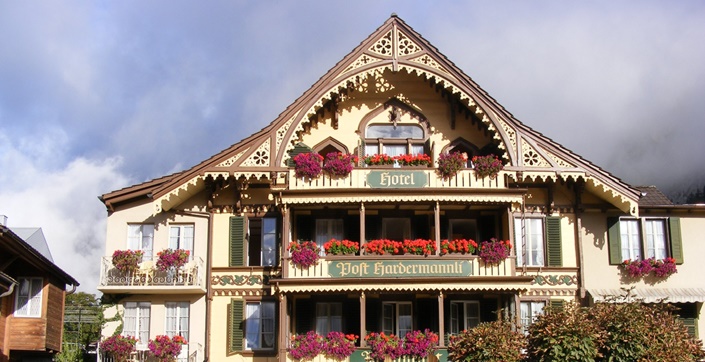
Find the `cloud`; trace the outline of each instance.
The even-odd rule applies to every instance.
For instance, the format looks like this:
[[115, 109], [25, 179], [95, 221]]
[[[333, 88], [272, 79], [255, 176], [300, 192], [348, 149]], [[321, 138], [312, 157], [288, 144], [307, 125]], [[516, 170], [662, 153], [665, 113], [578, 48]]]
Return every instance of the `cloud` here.
[[66, 138], [39, 137], [30, 139], [10, 140], [3, 131], [0, 135], [0, 163], [4, 166], [0, 177], [0, 213], [8, 216], [8, 227], [41, 227], [49, 245], [55, 264], [80, 282], [79, 290], [95, 294], [99, 276], [99, 261], [103, 254], [106, 234], [106, 209], [97, 199], [97, 195], [122, 187], [132, 181], [118, 171], [121, 161], [119, 157], [97, 160], [77, 158], [64, 165], [46, 166], [53, 160], [61, 160]]

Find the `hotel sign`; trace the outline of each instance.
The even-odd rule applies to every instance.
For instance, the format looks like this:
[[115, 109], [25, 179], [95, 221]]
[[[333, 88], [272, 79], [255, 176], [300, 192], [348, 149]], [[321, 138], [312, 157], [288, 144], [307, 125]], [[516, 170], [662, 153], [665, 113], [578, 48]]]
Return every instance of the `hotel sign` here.
[[387, 170], [383, 171], [370, 171], [367, 176], [367, 182], [370, 187], [375, 188], [421, 188], [426, 186], [427, 182], [427, 178], [425, 172], [421, 171], [405, 171]]
[[366, 260], [362, 261], [333, 261], [329, 263], [328, 269], [330, 277], [341, 278], [381, 278], [414, 277], [469, 276], [473, 274], [472, 266], [468, 260], [437, 260], [433, 261], [427, 260], [382, 260], [378, 261], [372, 260]]

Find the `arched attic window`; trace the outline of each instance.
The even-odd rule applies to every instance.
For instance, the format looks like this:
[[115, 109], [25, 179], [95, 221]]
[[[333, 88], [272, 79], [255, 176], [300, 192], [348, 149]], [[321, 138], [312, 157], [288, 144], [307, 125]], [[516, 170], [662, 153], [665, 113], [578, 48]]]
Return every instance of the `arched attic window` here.
[[345, 154], [349, 153], [348, 148], [343, 144], [337, 140], [331, 137], [330, 136], [313, 147], [313, 151], [319, 154], [325, 158], [329, 153], [337, 153], [339, 152]]
[[470, 167], [471, 165], [471, 161], [472, 157], [480, 154], [480, 149], [476, 146], [468, 141], [462, 138], [457, 138], [442, 150], [442, 153], [450, 153], [455, 152], [466, 153], [468, 157], [467, 165], [465, 166]]
[[404, 154], [418, 154], [429, 153], [429, 147], [427, 143], [429, 135], [428, 128], [428, 121], [425, 116], [413, 107], [393, 97], [380, 107], [367, 114], [361, 122], [359, 131], [364, 145], [364, 155], [385, 154], [392, 156]]

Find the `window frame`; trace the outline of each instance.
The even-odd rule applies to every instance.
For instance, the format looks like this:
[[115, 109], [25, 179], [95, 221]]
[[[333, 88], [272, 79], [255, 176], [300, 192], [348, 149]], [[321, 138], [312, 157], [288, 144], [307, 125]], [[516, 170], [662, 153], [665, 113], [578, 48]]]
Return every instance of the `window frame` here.
[[[325, 336], [332, 331], [343, 332], [343, 304], [340, 302], [317, 302], [315, 305], [315, 331], [320, 335]], [[325, 328], [319, 328], [319, 320], [323, 320], [326, 325]], [[334, 321], [337, 317], [339, 329], [334, 327]], [[324, 315], [320, 315], [319, 311], [321, 311], [325, 309]], [[334, 312], [339, 312], [339, 314], [334, 314]]]
[[[193, 260], [194, 249], [195, 239], [195, 224], [191, 223], [186, 223], [182, 224], [169, 224], [169, 243], [168, 247], [171, 249], [189, 250], [189, 260]], [[172, 231], [176, 229], [180, 231], [175, 236]], [[191, 228], [190, 235], [185, 232], [187, 228]], [[174, 238], [177, 240], [174, 243]], [[190, 242], [188, 239], [190, 237]]]
[[[515, 241], [514, 245], [516, 260], [516, 266], [539, 267], [547, 266], [547, 250], [546, 225], [546, 218], [542, 216], [534, 216], [514, 217], [514, 229]], [[540, 222], [540, 232], [535, 232], [532, 227], [531, 235], [540, 237], [540, 243], [534, 244], [534, 239], [530, 237], [528, 232], [526, 242], [527, 247], [525, 249], [522, 237], [522, 222], [525, 226], [529, 225], [526, 221], [536, 221]], [[531, 253], [536, 250], [536, 258], [531, 257]], [[541, 250], [537, 247], [539, 244]], [[540, 261], [538, 258], [540, 255]]]
[[[401, 123], [397, 124], [383, 123], [378, 123], [377, 122], [367, 124], [364, 129], [364, 136], [365, 148], [364, 152], [366, 155], [383, 154], [394, 156], [386, 151], [385, 146], [394, 146], [405, 145], [405, 152], [401, 154], [417, 154], [426, 152], [426, 144], [428, 137], [428, 133], [424, 127], [418, 124], [412, 123]], [[409, 137], [369, 137], [368, 133], [371, 127], [380, 127], [380, 126], [396, 128], [399, 127], [411, 127], [418, 128], [421, 132], [421, 138]], [[376, 152], [372, 153], [368, 152], [372, 147], [376, 147]], [[421, 147], [421, 152], [417, 152], [419, 147]], [[415, 146], [417, 149], [415, 152]]]
[[[620, 241], [620, 254], [622, 260], [630, 260], [637, 261], [652, 258], [659, 260], [670, 257], [672, 257], [671, 242], [671, 236], [669, 232], [668, 221], [668, 217], [642, 217], [638, 218], [628, 217], [619, 217]], [[662, 249], [664, 253], [664, 257], [660, 258], [656, 256], [657, 247], [654, 247], [654, 255], [649, 254], [649, 243], [647, 239], [648, 235], [647, 230], [647, 224], [652, 224], [655, 222], [659, 222], [663, 232], [662, 237]], [[636, 231], [636, 241], [638, 248], [639, 257], [635, 259], [631, 253], [635, 250], [633, 245], [629, 245], [630, 252], [628, 258], [624, 254], [624, 241], [623, 236], [625, 235], [623, 226], [628, 224], [636, 224], [636, 229], [631, 231]], [[632, 238], [632, 232], [627, 234]], [[633, 241], [629, 239], [630, 243]]]
[[[123, 334], [126, 336], [133, 336], [138, 340], [137, 347], [138, 350], [146, 349], [149, 340], [151, 323], [151, 302], [147, 301], [128, 301], [123, 304], [124, 314]], [[129, 324], [127, 321], [128, 318], [134, 318], [134, 330], [128, 328]], [[134, 310], [135, 314], [134, 316], [128, 316], [128, 310]], [[141, 339], [146, 336], [145, 340]], [[144, 314], [146, 310], [146, 317]]]
[[[320, 249], [320, 255], [325, 256], [325, 251], [324, 244], [334, 238], [338, 240], [344, 240], [344, 219], [340, 218], [316, 218], [315, 221], [315, 233], [314, 238], [316, 243]], [[319, 221], [321, 225], [325, 222], [326, 226], [326, 232], [324, 238], [319, 240], [319, 226]], [[339, 234], [336, 235], [336, 229], [339, 229]]]
[[[172, 338], [177, 335], [184, 337], [188, 343], [190, 339], [190, 303], [182, 301], [170, 301], [164, 303], [165, 309], [165, 323], [164, 330], [166, 335]], [[188, 358], [189, 348], [187, 343], [185, 346], [181, 346], [180, 354], [177, 357], [177, 361], [184, 361]], [[175, 329], [171, 329], [171, 325], [175, 325]], [[170, 319], [176, 319], [172, 323]], [[185, 330], [181, 327], [185, 324]], [[183, 314], [185, 311], [185, 317]]]
[[[14, 307], [13, 316], [23, 318], [41, 318], [43, 314], [43, 299], [44, 279], [41, 277], [19, 277], [17, 280], [19, 284], [17, 287], [14, 302]], [[29, 283], [26, 295], [22, 295], [22, 282], [24, 281]], [[26, 303], [21, 303], [20, 298], [27, 298]], [[36, 307], [37, 309], [33, 314], [32, 309]], [[35, 290], [36, 286], [38, 286], [39, 290]], [[26, 310], [26, 313], [21, 311]]]
[[[386, 301], [382, 303], [382, 328], [384, 332], [388, 334], [391, 333], [400, 336], [405, 336], [407, 332], [413, 331], [413, 322], [414, 318], [413, 307], [413, 303], [409, 301]], [[400, 317], [409, 317], [409, 330], [400, 328]], [[409, 314], [402, 314], [401, 307], [409, 307]], [[392, 307], [393, 316], [388, 315], [387, 308]], [[387, 324], [387, 320], [391, 321], [391, 328], [388, 328]]]
[[[244, 324], [244, 329], [243, 334], [245, 339], [243, 349], [247, 351], [274, 351], [277, 347], [277, 318], [276, 303], [273, 301], [248, 301], [245, 303]], [[250, 322], [256, 319], [258, 321], [257, 327], [259, 330], [257, 334], [258, 347], [252, 347], [250, 344], [250, 330], [254, 327]], [[271, 335], [271, 347], [262, 347], [262, 343], [266, 337], [264, 335]], [[261, 327], [265, 324], [263, 322], [271, 319], [272, 332], [266, 331]], [[271, 306], [272, 316], [263, 316], [262, 312], [266, 310], [263, 306]], [[256, 317], [249, 316], [250, 312], [250, 306], [257, 306], [258, 308]]]
[[[143, 252], [143, 256], [142, 261], [150, 261], [153, 259], [154, 241], [155, 232], [156, 228], [154, 224], [144, 223], [127, 223], [127, 236], [126, 243], [127, 249], [134, 250], [139, 250]], [[151, 227], [151, 234], [145, 235], [144, 227]], [[132, 231], [134, 226], [139, 228], [138, 235], [133, 235]], [[148, 240], [148, 246], [144, 244]]]
[[[468, 330], [475, 327], [481, 323], [482, 319], [480, 301], [476, 300], [471, 301], [450, 301], [450, 334], [457, 334], [464, 330]], [[477, 317], [470, 317], [468, 312], [471, 306], [477, 311]], [[470, 327], [470, 319], [476, 319], [476, 323]], [[462, 319], [459, 311], [459, 307], [462, 306]]]

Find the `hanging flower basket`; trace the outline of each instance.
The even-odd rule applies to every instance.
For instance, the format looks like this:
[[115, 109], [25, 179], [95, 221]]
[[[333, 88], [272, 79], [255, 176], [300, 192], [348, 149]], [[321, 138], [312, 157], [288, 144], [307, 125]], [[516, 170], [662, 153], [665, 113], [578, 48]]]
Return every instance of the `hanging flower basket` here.
[[511, 242], [508, 240], [504, 241], [493, 238], [489, 241], [483, 241], [480, 247], [479, 255], [485, 264], [498, 264], [507, 258], [510, 254], [511, 246]]
[[133, 272], [137, 270], [139, 264], [142, 260], [143, 256], [143, 252], [139, 250], [116, 250], [112, 256], [112, 262], [114, 267], [119, 270], [125, 272]]
[[462, 169], [466, 167], [468, 158], [467, 153], [453, 152], [451, 153], [442, 153], [439, 157], [437, 162], [438, 164], [438, 174], [444, 179], [449, 179], [455, 176]]
[[307, 268], [316, 264], [319, 259], [320, 249], [316, 243], [311, 241], [292, 241], [288, 247], [291, 257], [291, 261], [296, 267]]
[[190, 253], [188, 250], [178, 249], [167, 249], [157, 253], [158, 259], [156, 265], [159, 270], [164, 271], [172, 269], [177, 269], [182, 267], [188, 262]]
[[492, 154], [485, 156], [475, 156], [471, 159], [474, 166], [474, 170], [477, 177], [481, 178], [488, 177], [494, 179], [497, 175], [503, 168], [503, 165], [501, 161], [497, 156]]
[[357, 156], [349, 154], [344, 154], [340, 152], [331, 152], [326, 155], [323, 166], [323, 170], [332, 176], [344, 177], [350, 174], [352, 170], [354, 165], [358, 162]]
[[293, 159], [295, 166], [295, 174], [297, 178], [307, 178], [311, 179], [315, 178], [319, 176], [322, 170], [321, 163], [323, 161], [323, 157], [316, 153], [309, 152], [305, 153], [301, 153], [296, 155]]

